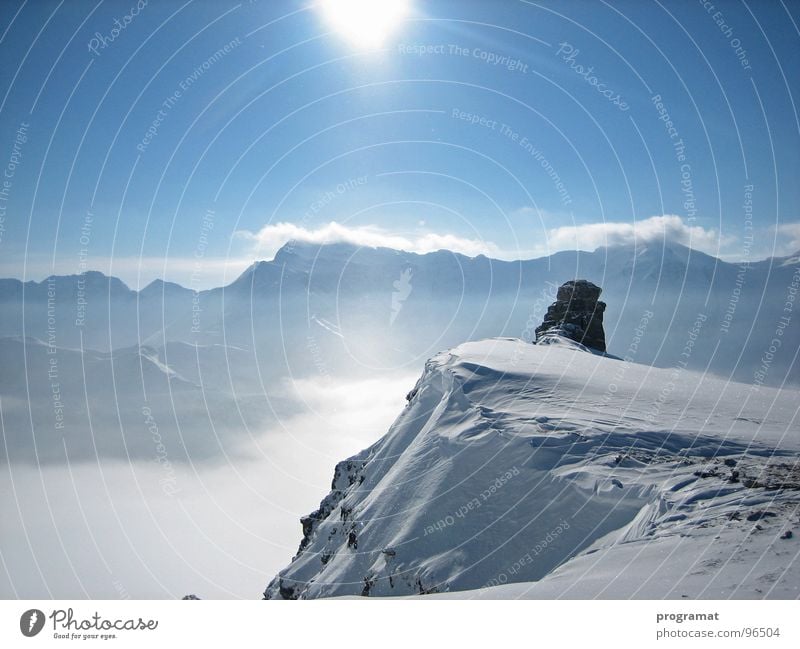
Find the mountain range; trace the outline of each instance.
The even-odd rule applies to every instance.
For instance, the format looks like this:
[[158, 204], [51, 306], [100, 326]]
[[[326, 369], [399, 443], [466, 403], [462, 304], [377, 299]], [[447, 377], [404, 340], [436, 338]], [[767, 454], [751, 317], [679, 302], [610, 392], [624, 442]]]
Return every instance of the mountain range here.
[[[141, 411], [149, 407], [181, 457], [214, 455], [222, 443], [215, 436], [231, 431], [230, 441], [256, 423], [281, 415], [285, 381], [311, 377], [373, 377], [417, 370], [438, 351], [472, 340], [504, 335], [530, 342], [559, 285], [572, 278], [586, 278], [603, 288], [608, 353], [644, 365], [698, 370], [736, 381], [775, 386], [800, 383], [796, 354], [800, 346], [800, 330], [791, 309], [800, 281], [800, 255], [734, 265], [674, 243], [608, 247], [589, 252], [569, 251], [534, 260], [506, 261], [442, 251], [420, 254], [340, 243], [320, 245], [292, 241], [283, 246], [272, 260], [256, 262], [229, 285], [199, 292], [160, 279], [137, 291], [99, 272], [50, 277], [41, 282], [0, 279], [0, 395], [10, 454], [37, 461], [63, 458], [65, 439], [76, 459], [106, 453], [122, 457], [152, 452]], [[105, 434], [100, 444], [88, 429], [120, 431]]]

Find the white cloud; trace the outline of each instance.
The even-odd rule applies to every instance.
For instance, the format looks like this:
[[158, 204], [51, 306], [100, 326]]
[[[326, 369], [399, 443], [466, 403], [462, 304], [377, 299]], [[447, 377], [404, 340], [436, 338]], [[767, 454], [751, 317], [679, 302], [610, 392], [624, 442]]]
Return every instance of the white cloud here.
[[800, 223], [789, 223], [777, 225], [777, 241], [775, 246], [779, 251], [775, 254], [778, 256], [790, 255], [800, 251]]
[[[512, 248], [487, 240], [426, 231], [423, 221], [415, 233], [395, 233], [375, 225], [351, 226], [331, 222], [312, 229], [289, 223], [267, 224], [257, 232], [237, 231], [236, 236], [249, 244], [248, 250], [238, 250], [230, 257], [204, 257], [200, 259], [190, 256], [150, 257], [122, 256], [92, 256], [88, 261], [89, 268], [119, 277], [131, 288], [142, 288], [155, 279], [163, 279], [196, 289], [205, 289], [228, 284], [241, 274], [255, 259], [271, 259], [280, 247], [292, 239], [317, 244], [344, 242], [367, 247], [383, 247], [420, 253], [446, 249], [473, 257], [482, 254], [495, 258], [508, 260], [527, 259], [549, 255], [564, 250], [594, 250], [598, 247], [666, 240], [682, 244], [732, 262], [790, 255], [800, 251], [800, 222], [786, 223], [758, 228], [750, 233], [740, 230], [721, 233], [716, 230], [688, 224], [678, 215], [654, 216], [634, 222], [606, 222], [552, 227], [543, 231], [548, 224], [565, 220], [565, 215], [522, 208], [511, 213], [515, 221], [512, 225], [518, 245]], [[40, 281], [52, 274], [71, 274], [80, 272], [75, 254], [61, 255], [54, 261], [51, 255], [29, 254], [24, 265], [15, 257], [0, 258], [0, 276]], [[745, 249], [745, 234], [752, 234], [753, 242], [747, 255]]]
[[366, 247], [384, 247], [418, 253], [426, 253], [445, 249], [471, 256], [482, 254], [495, 256], [500, 253], [498, 247], [490, 241], [466, 238], [451, 234], [440, 234], [429, 232], [420, 232], [408, 234], [393, 233], [375, 225], [355, 226], [348, 226], [332, 221], [313, 230], [290, 223], [283, 222], [264, 226], [258, 232], [238, 231], [236, 235], [253, 243], [253, 254], [272, 258], [281, 246], [291, 240], [317, 244], [339, 243], [343, 242]]
[[716, 230], [688, 224], [678, 215], [661, 215], [633, 222], [606, 222], [566, 226], [549, 229], [547, 235], [547, 248], [552, 252], [569, 249], [592, 250], [602, 246], [627, 245], [652, 241], [665, 241], [683, 244], [714, 255], [732, 242], [731, 238], [721, 234]]
[[594, 250], [599, 247], [630, 244], [664, 240], [679, 243], [717, 256], [738, 241], [735, 237], [722, 235], [716, 230], [688, 224], [678, 215], [661, 215], [634, 222], [603, 222], [555, 227], [545, 230], [545, 236], [526, 246], [526, 241], [531, 241], [531, 233], [518, 230], [516, 238], [521, 243], [517, 249], [504, 249], [492, 241], [466, 238], [452, 234], [440, 234], [422, 231], [405, 234], [394, 233], [375, 225], [351, 226], [331, 222], [312, 229], [284, 222], [264, 226], [258, 232], [240, 231], [236, 235], [252, 243], [252, 254], [270, 259], [281, 246], [290, 240], [319, 244], [342, 242], [368, 247], [384, 247], [412, 252], [424, 253], [445, 249], [471, 256], [482, 254], [500, 259], [521, 259], [548, 255], [563, 250]]

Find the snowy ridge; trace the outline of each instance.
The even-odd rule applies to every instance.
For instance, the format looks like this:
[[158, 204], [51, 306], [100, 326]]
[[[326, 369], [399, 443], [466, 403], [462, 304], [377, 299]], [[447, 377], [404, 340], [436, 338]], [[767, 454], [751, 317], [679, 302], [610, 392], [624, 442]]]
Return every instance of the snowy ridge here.
[[798, 466], [797, 393], [730, 383], [686, 371], [656, 369], [589, 352], [566, 340], [535, 346], [514, 339], [495, 339], [458, 346], [431, 359], [409, 397], [410, 402], [381, 441], [337, 466], [332, 489], [317, 511], [303, 519], [303, 540], [295, 559], [267, 586], [266, 598], [429, 595], [452, 597], [797, 597], [800, 574], [797, 537], [800, 476]]

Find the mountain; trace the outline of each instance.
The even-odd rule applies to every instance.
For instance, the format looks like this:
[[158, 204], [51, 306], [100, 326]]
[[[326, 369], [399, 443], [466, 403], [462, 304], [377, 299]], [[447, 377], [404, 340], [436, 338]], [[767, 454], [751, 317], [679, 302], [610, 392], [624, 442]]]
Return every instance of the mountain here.
[[[640, 364], [697, 370], [756, 385], [800, 384], [796, 355], [800, 345], [800, 320], [793, 312], [800, 276], [798, 255], [737, 266], [675, 244], [601, 248], [593, 252], [562, 252], [540, 259], [510, 262], [440, 251], [423, 255], [388, 249], [339, 244], [319, 245], [289, 242], [269, 261], [256, 262], [227, 286], [196, 292], [159, 279], [137, 292], [115, 278], [96, 272], [47, 278], [43, 282], [0, 280], [0, 395], [6, 433], [14, 440], [7, 453], [36, 461], [63, 458], [65, 439], [76, 457], [147, 455], [153, 448], [141, 410], [147, 406], [178, 459], [221, 451], [215, 435], [244, 434], [279, 416], [287, 401], [287, 381], [338, 377], [380, 379], [418, 371], [433, 354], [466, 341], [501, 335], [531, 341], [559, 285], [570, 279], [585, 278], [603, 288], [605, 330], [608, 353]], [[52, 360], [58, 362], [63, 428], [54, 428], [52, 382], [47, 375]]]
[[[539, 259], [509, 262], [442, 251], [422, 255], [383, 248], [367, 248], [344, 244], [321, 245], [289, 242], [269, 261], [256, 262], [228, 286], [197, 292], [160, 280], [135, 292], [116, 279], [97, 273], [53, 278], [39, 283], [0, 279], [0, 336], [33, 337], [47, 341], [49, 335], [61, 347], [108, 351], [142, 344], [157, 348], [173, 342], [249, 349], [249, 363], [268, 379], [288, 375], [307, 376], [323, 369], [330, 373], [371, 374], [421, 366], [435, 352], [465, 341], [501, 335], [529, 340], [562, 282], [581, 276], [602, 287], [609, 353], [661, 367], [686, 366], [736, 380], [769, 384], [800, 383], [794, 351], [800, 348], [800, 328], [791, 301], [800, 285], [800, 255], [737, 266], [673, 243], [601, 248], [593, 252], [567, 251]], [[701, 317], [691, 354], [684, 356], [689, 332]], [[778, 354], [768, 352], [778, 330], [784, 342]]]
[[515, 338], [466, 343], [432, 358], [408, 397], [408, 404], [384, 437], [371, 447], [336, 465], [331, 490], [317, 510], [302, 519], [302, 540], [295, 558], [267, 587], [264, 597], [292, 599], [343, 596], [395, 596], [443, 593], [442, 597], [797, 598], [799, 591], [800, 472], [796, 463], [800, 440], [796, 434], [797, 392], [724, 381], [684, 369], [656, 369], [595, 353], [567, 339], [551, 339], [549, 345], [532, 345]]

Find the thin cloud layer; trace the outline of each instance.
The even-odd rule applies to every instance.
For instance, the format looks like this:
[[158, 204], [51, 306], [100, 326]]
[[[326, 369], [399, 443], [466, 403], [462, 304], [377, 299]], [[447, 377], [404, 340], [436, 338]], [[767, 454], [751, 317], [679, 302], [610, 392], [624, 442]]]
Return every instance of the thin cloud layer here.
[[678, 243], [709, 254], [724, 260], [734, 262], [792, 255], [800, 249], [800, 223], [789, 223], [749, 230], [742, 230], [734, 234], [689, 224], [678, 215], [660, 215], [630, 223], [624, 222], [606, 222], [556, 227], [547, 231], [547, 244], [533, 249], [534, 256], [551, 254], [563, 250], [593, 250], [603, 246], [643, 244], [650, 242], [665, 242]]
[[399, 234], [377, 226], [348, 226], [334, 221], [315, 228], [308, 228], [285, 222], [266, 225], [257, 232], [239, 231], [236, 235], [252, 244], [252, 254], [266, 258], [272, 257], [282, 245], [291, 240], [317, 244], [338, 243], [343, 242], [366, 247], [384, 247], [419, 253], [425, 253], [445, 249], [471, 256], [482, 254], [496, 258], [513, 259], [548, 255], [563, 250], [593, 250], [599, 247], [630, 244], [664, 240], [681, 244], [716, 255], [734, 242], [734, 238], [722, 235], [716, 230], [688, 224], [677, 215], [661, 215], [631, 223], [621, 222], [608, 222], [563, 226], [549, 229], [543, 241], [525, 245], [526, 234], [518, 231], [517, 238], [521, 244], [517, 250], [507, 249], [490, 240], [465, 238], [451, 233], [442, 234], [429, 232]]
[[287, 242], [291, 240], [317, 244], [344, 243], [367, 247], [384, 247], [422, 254], [445, 249], [471, 256], [482, 254], [493, 256], [500, 254], [499, 248], [492, 242], [479, 239], [470, 239], [451, 234], [441, 234], [426, 232], [407, 234], [394, 233], [375, 225], [357, 226], [348, 226], [335, 222], [331, 222], [314, 229], [310, 229], [290, 223], [283, 222], [264, 226], [258, 232], [242, 231], [237, 232], [238, 236], [252, 243], [254, 254], [271, 258]]
[[653, 241], [664, 241], [682, 244], [712, 254], [719, 252], [721, 248], [731, 243], [731, 238], [721, 235], [718, 231], [688, 224], [678, 215], [660, 215], [630, 223], [624, 222], [606, 222], [558, 227], [548, 230], [548, 245], [552, 251], [571, 249], [592, 250], [604, 246], [628, 245]]
[[[679, 243], [729, 261], [752, 260], [775, 256], [787, 256], [800, 251], [800, 223], [786, 223], [760, 228], [752, 232], [753, 239], [749, 254], [745, 254], [745, 230], [733, 235], [688, 224], [678, 215], [660, 215], [632, 223], [611, 221], [554, 227], [532, 240], [531, 232], [541, 232], [537, 227], [521, 227], [516, 231], [517, 247], [507, 247], [486, 239], [468, 238], [449, 233], [420, 232], [400, 234], [378, 226], [348, 226], [334, 221], [312, 229], [285, 222], [263, 226], [258, 232], [237, 231], [234, 236], [246, 243], [245, 249], [238, 249], [229, 257], [203, 257], [172, 255], [167, 258], [122, 256], [109, 257], [92, 256], [90, 268], [119, 277], [131, 288], [142, 288], [155, 279], [162, 279], [200, 290], [228, 284], [257, 259], [271, 259], [284, 244], [291, 240], [320, 244], [344, 242], [367, 247], [384, 247], [423, 254], [443, 249], [454, 251], [472, 257], [483, 254], [493, 258], [511, 260], [535, 258], [566, 250], [594, 250], [598, 247], [662, 241]], [[53, 260], [52, 256], [29, 256], [23, 277], [17, 264], [0, 262], [0, 276], [40, 281], [52, 274], [72, 274], [78, 272], [74, 254]]]
[[787, 223], [776, 226], [776, 247], [780, 246], [781, 252], [786, 255], [793, 254], [800, 251], [800, 223]]

